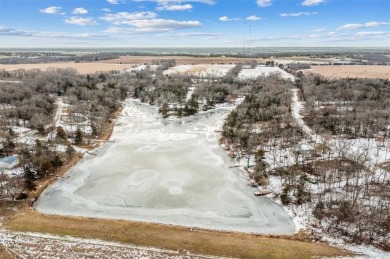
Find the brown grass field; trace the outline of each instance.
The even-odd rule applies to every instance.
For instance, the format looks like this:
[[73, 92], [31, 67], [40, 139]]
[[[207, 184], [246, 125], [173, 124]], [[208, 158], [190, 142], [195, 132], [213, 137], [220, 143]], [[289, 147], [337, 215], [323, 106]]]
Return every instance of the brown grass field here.
[[183, 251], [183, 250], [198, 254], [222, 256], [240, 258], [302, 258], [348, 256], [354, 256], [350, 253], [324, 244], [305, 242], [294, 240], [281, 237], [272, 237], [235, 233], [196, 229], [195, 231], [185, 227], [148, 223], [119, 220], [113, 220], [47, 215], [40, 214], [30, 208], [24, 208], [18, 213], [5, 220], [4, 225], [9, 230], [46, 233], [64, 236], [66, 235], [84, 238], [95, 238], [104, 240], [136, 245]]
[[0, 245], [0, 258], [3, 259], [10, 259], [12, 258], [10, 254], [3, 245]]
[[373, 78], [390, 79], [390, 66], [361, 65], [334, 65], [330, 66], [312, 66], [312, 70], [303, 70], [304, 74], [311, 73], [316, 73], [329, 78]]
[[131, 65], [127, 64], [106, 63], [88, 62], [83, 63], [65, 62], [55, 63], [33, 64], [28, 64], [6, 65], [0, 64], [0, 69], [9, 70], [14, 70], [23, 69], [27, 70], [34, 69], [40, 69], [45, 71], [51, 68], [72, 68], [76, 69], [79, 73], [83, 74], [99, 72], [103, 72], [115, 70], [122, 70], [127, 68], [131, 68]]

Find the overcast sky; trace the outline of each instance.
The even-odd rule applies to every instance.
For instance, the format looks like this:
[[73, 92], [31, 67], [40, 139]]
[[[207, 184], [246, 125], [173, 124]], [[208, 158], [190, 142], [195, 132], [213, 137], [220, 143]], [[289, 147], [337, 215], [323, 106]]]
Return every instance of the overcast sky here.
[[317, 47], [351, 46], [358, 47], [390, 47], [390, 0], [384, 0], [181, 0], [0, 0], [0, 47], [150, 47], [241, 47], [250, 43], [252, 47], [304, 47], [308, 46]]

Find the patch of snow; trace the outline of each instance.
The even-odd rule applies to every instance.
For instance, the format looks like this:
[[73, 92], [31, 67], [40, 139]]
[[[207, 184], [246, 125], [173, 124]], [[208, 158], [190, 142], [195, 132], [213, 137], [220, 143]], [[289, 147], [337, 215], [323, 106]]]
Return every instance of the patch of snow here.
[[236, 65], [232, 65], [228, 64], [230, 65], [180, 65], [173, 67], [172, 67], [162, 73], [165, 75], [180, 74], [185, 74], [194, 76], [203, 77], [222, 77], [226, 75], [230, 69], [231, 69]]
[[12, 232], [3, 230], [0, 233], [0, 242], [13, 257], [18, 258], [105, 258], [109, 259], [114, 258], [159, 258], [163, 259], [196, 258], [218, 258], [220, 257], [193, 254], [187, 251], [176, 251], [122, 244], [94, 239], [85, 239], [66, 236], [63, 237], [47, 234]]
[[271, 75], [272, 74], [280, 74], [281, 78], [293, 80], [296, 78], [294, 76], [281, 69], [278, 67], [269, 67], [262, 65], [260, 65], [256, 67], [252, 69], [253, 68], [246, 68], [241, 70], [238, 76], [239, 79], [243, 80], [250, 79], [254, 79], [260, 76], [266, 77]]

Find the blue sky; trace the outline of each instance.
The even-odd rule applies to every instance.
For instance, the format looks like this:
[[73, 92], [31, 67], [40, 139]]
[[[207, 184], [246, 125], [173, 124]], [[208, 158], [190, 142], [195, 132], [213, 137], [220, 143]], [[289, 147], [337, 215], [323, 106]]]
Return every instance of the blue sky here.
[[244, 46], [261, 47], [304, 47], [308, 46], [319, 47], [390, 47], [390, 0], [384, 0], [0, 0], [0, 47], [150, 47], [240, 47]]

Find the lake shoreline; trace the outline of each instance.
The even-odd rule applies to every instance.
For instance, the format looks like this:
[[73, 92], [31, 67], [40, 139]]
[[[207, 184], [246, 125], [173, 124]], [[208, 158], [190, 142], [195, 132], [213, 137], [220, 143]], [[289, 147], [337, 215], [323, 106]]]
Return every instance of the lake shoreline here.
[[[128, 128], [127, 124], [119, 120], [122, 126], [114, 127], [112, 138], [116, 141], [114, 143], [110, 143], [99, 147], [99, 151], [97, 156], [86, 156], [83, 160], [70, 170], [67, 176], [72, 177], [66, 182], [64, 181], [58, 182], [52, 186], [50, 190], [45, 191], [38, 202], [35, 207], [39, 211], [50, 214], [60, 214], [72, 216], [86, 216], [93, 215], [93, 217], [100, 218], [125, 219], [123, 220], [139, 220], [152, 223], [157, 222], [165, 224], [172, 224], [185, 226], [207, 228], [205, 229], [228, 230], [239, 231], [249, 233], [256, 233], [291, 234], [295, 232], [295, 225], [292, 229], [285, 232], [287, 230], [283, 230], [283, 224], [279, 226], [277, 222], [283, 218], [283, 222], [289, 218], [292, 223], [292, 219], [279, 204], [274, 203], [271, 199], [263, 197], [255, 197], [252, 190], [248, 187], [242, 187], [248, 185], [248, 179], [238, 170], [228, 169], [228, 164], [231, 160], [226, 154], [225, 150], [221, 147], [218, 140], [219, 136], [216, 131], [215, 121], [212, 127], [205, 125], [201, 127], [207, 127], [207, 132], [203, 132], [203, 131], [199, 129], [199, 125], [195, 124], [192, 126], [193, 120], [203, 120], [207, 121], [217, 116], [222, 120], [217, 123], [221, 128], [223, 122], [226, 115], [221, 118], [221, 109], [228, 111], [232, 108], [221, 107], [217, 107], [217, 110], [212, 110], [208, 112], [202, 113], [198, 115], [191, 118], [187, 117], [179, 119], [174, 118], [166, 120], [161, 120], [160, 115], [156, 111], [155, 107], [150, 106], [146, 104], [142, 104], [137, 101], [132, 100], [128, 100], [124, 112], [121, 117], [121, 120], [129, 120], [123, 116], [131, 116], [127, 113], [132, 109], [139, 109], [135, 107], [139, 107], [145, 114], [142, 113], [138, 115], [132, 114], [130, 115], [133, 116], [139, 117], [137, 122], [131, 121], [129, 125], [133, 125]], [[211, 182], [209, 184], [212, 189], [219, 190], [220, 187], [226, 189], [223, 193], [228, 192], [215, 200], [211, 200], [206, 202], [205, 204], [210, 203], [210, 205], [204, 205], [201, 200], [198, 206], [206, 206], [207, 209], [210, 206], [216, 209], [211, 209], [212, 214], [208, 213], [209, 209], [206, 210], [207, 214], [203, 214], [202, 210], [198, 212], [190, 212], [191, 210], [186, 208], [186, 206], [182, 207], [174, 207], [178, 205], [173, 205], [172, 208], [170, 204], [166, 209], [160, 209], [158, 210], [152, 209], [153, 207], [138, 208], [136, 207], [132, 208], [132, 206], [128, 207], [125, 202], [120, 199], [117, 195], [110, 190], [103, 189], [105, 187], [100, 187], [103, 192], [99, 190], [99, 195], [94, 198], [95, 196], [93, 189], [89, 190], [87, 179], [89, 179], [88, 182], [97, 180], [100, 176], [96, 174], [94, 167], [98, 170], [106, 170], [100, 168], [102, 167], [98, 164], [103, 162], [102, 166], [108, 163], [114, 163], [111, 167], [115, 164], [117, 164], [119, 160], [115, 163], [113, 159], [121, 159], [115, 157], [119, 156], [123, 156], [124, 152], [130, 158], [136, 155], [140, 152], [142, 153], [144, 151], [140, 151], [135, 153], [127, 154], [125, 150], [119, 151], [117, 149], [127, 142], [131, 143], [135, 141], [134, 143], [138, 143], [137, 139], [149, 138], [153, 138], [153, 134], [159, 136], [157, 142], [154, 142], [154, 140], [149, 141], [144, 144], [136, 144], [143, 148], [141, 149], [155, 148], [154, 146], [156, 145], [164, 150], [164, 145], [167, 145], [174, 150], [181, 145], [182, 141], [189, 137], [192, 139], [195, 135], [192, 134], [202, 134], [202, 136], [209, 136], [204, 140], [199, 139], [200, 142], [207, 141], [212, 141], [207, 143], [212, 143], [211, 146], [205, 143], [205, 146], [202, 145], [200, 146], [197, 139], [191, 140], [194, 144], [205, 150], [199, 154], [206, 154], [207, 152], [211, 152], [212, 156], [205, 156], [209, 159], [213, 159], [209, 161], [212, 163], [218, 162], [218, 167], [212, 166], [208, 170], [219, 170], [220, 174], [222, 171], [220, 170], [228, 170], [225, 172], [229, 172], [227, 175], [223, 174], [227, 185], [224, 184], [219, 187], [220, 182], [216, 185]], [[251, 213], [255, 213], [256, 217], [260, 218], [256, 220], [260, 220], [264, 223], [256, 223], [257, 228], [249, 227], [244, 227], [241, 222], [238, 226], [230, 230], [228, 226], [223, 224], [233, 224], [232, 226], [238, 224], [239, 220], [238, 219], [230, 218], [230, 213], [234, 213], [238, 215], [237, 213], [244, 213], [245, 210], [239, 209], [233, 209], [232, 204], [224, 206], [226, 195], [232, 196], [232, 199], [245, 199], [245, 204], [249, 202], [247, 206], [249, 206]], [[57, 189], [61, 190], [59, 195], [56, 194], [55, 199], [60, 199], [64, 202], [57, 201], [56, 203], [62, 204], [68, 204], [71, 200], [79, 200], [82, 196], [79, 198], [72, 198], [76, 191], [78, 193], [88, 191], [88, 197], [93, 197], [93, 204], [91, 200], [84, 204], [86, 205], [76, 205], [84, 207], [81, 211], [70, 209], [65, 208], [62, 206], [57, 208], [53, 204], [49, 205], [52, 195], [53, 191]], [[176, 124], [181, 125], [183, 123], [188, 127], [187, 132], [180, 133], [180, 129], [178, 133], [169, 133], [169, 131], [164, 134], [160, 132], [160, 126], [154, 125], [156, 119], [153, 117], [160, 118], [160, 123], [169, 123], [166, 130]], [[168, 176], [158, 176], [160, 177], [164, 177], [159, 180], [163, 182], [168, 181], [177, 181], [175, 177], [190, 177], [189, 175], [185, 176], [187, 173], [176, 175], [176, 176], [171, 175], [170, 171], [179, 169], [181, 167], [176, 168], [175, 166], [170, 169], [170, 164], [167, 168], [165, 164], [166, 169], [160, 169], [164, 171], [168, 172]], [[185, 161], [183, 165], [186, 168], [185, 171], [191, 170], [189, 172], [197, 168], [203, 168], [202, 163], [206, 160], [196, 160], [193, 165], [190, 162], [191, 165], [186, 166], [188, 158], [183, 157], [182, 159], [177, 158], [175, 159], [179, 159], [178, 162], [183, 163], [182, 161]], [[142, 195], [147, 198], [137, 198], [139, 199], [147, 201], [148, 199], [152, 199], [154, 195], [160, 196], [164, 193], [164, 186], [162, 190], [159, 182], [157, 188], [157, 189], [149, 194], [152, 196], [144, 194]], [[115, 188], [123, 188], [119, 186], [127, 186], [127, 181], [128, 181], [133, 178], [134, 173], [129, 173], [131, 174], [126, 176], [129, 180], [126, 180], [126, 178], [117, 183], [111, 183], [109, 184]], [[184, 196], [174, 196], [178, 194], [173, 194], [173, 196], [168, 194], [167, 199], [181, 200], [186, 203], [190, 197]], [[180, 191], [181, 193], [181, 188], [177, 187], [169, 187], [169, 192], [175, 192]], [[101, 204], [103, 201], [102, 205], [98, 205], [94, 210], [93, 214], [89, 214], [92, 212], [87, 212], [89, 207], [92, 206], [95, 208], [95, 204]], [[143, 124], [147, 125], [151, 125], [151, 129], [155, 128], [155, 133], [147, 128], [143, 129], [142, 126]], [[217, 217], [221, 217], [224, 219], [223, 222], [232, 222], [230, 223], [220, 223], [219, 221], [215, 221]], [[149, 156], [154, 156], [153, 154], [157, 155], [161, 153], [154, 153], [157, 151], [147, 151]], [[136, 177], [144, 177], [151, 174], [146, 172]], [[123, 162], [119, 162], [120, 168], [129, 168], [124, 164], [120, 164]], [[267, 204], [268, 209], [262, 212], [261, 206], [265, 206]], [[256, 221], [254, 217], [247, 222], [253, 222], [250, 224], [255, 224]], [[129, 136], [127, 131], [132, 132], [132, 134], [140, 134], [142, 135]], [[172, 139], [173, 142], [164, 142], [167, 137]], [[120, 207], [113, 207], [107, 204], [118, 204], [114, 206], [120, 205]], [[169, 155], [171, 151], [163, 151], [163, 156], [167, 152]], [[153, 182], [149, 183], [152, 179], [144, 183], [146, 184], [153, 184]], [[148, 118], [146, 124], [142, 121], [146, 119], [145, 115]], [[269, 217], [276, 217], [274, 216], [277, 215], [277, 217], [271, 221]], [[207, 221], [199, 220], [204, 218], [202, 217], [206, 216]], [[64, 198], [59, 198], [64, 195], [67, 197], [65, 202]], [[158, 157], [154, 157], [154, 160], [160, 161]], [[133, 108], [128, 108], [126, 107], [131, 104]], [[129, 158], [125, 158], [119, 161], [125, 161]], [[125, 192], [133, 189], [126, 189], [129, 187], [126, 187]], [[245, 191], [245, 197], [244, 195], [239, 192]], [[132, 202], [133, 206], [136, 206], [137, 203]], [[154, 115], [150, 118], [149, 112]], [[190, 191], [187, 186], [184, 190]], [[184, 178], [181, 180], [187, 182], [186, 178]], [[191, 186], [189, 182], [184, 184], [190, 186]], [[197, 190], [194, 194], [198, 195]], [[107, 209], [111, 212], [106, 213]], [[176, 129], [176, 126], [170, 130]], [[190, 152], [199, 152], [195, 150]], [[132, 167], [133, 163], [128, 166]], [[179, 144], [171, 144], [176, 142]], [[185, 150], [183, 154], [187, 154]], [[222, 216], [227, 212], [226, 216]], [[272, 210], [274, 212], [273, 216], [272, 215]], [[198, 220], [194, 221], [195, 217]], [[189, 143], [186, 141], [182, 143]], [[134, 183], [129, 182], [130, 185]], [[92, 171], [95, 172], [91, 175]], [[162, 191], [163, 193], [157, 194]], [[134, 126], [134, 129], [130, 128]], [[189, 195], [184, 193], [183, 195]], [[219, 199], [223, 199], [220, 202]], [[73, 204], [68, 206], [74, 206]], [[139, 125], [136, 123], [141, 123]], [[198, 174], [197, 172], [194, 176]], [[41, 201], [44, 203], [39, 203]], [[202, 195], [204, 196], [201, 190]], [[115, 172], [115, 168], [113, 172]], [[97, 183], [97, 181], [93, 186]], [[160, 166], [156, 167], [159, 168]], [[48, 205], [41, 205], [46, 204]], [[42, 208], [47, 207], [44, 209]], [[229, 212], [225, 211], [228, 210]], [[131, 215], [133, 216], [126, 216]], [[194, 129], [191, 128], [194, 127]]]

